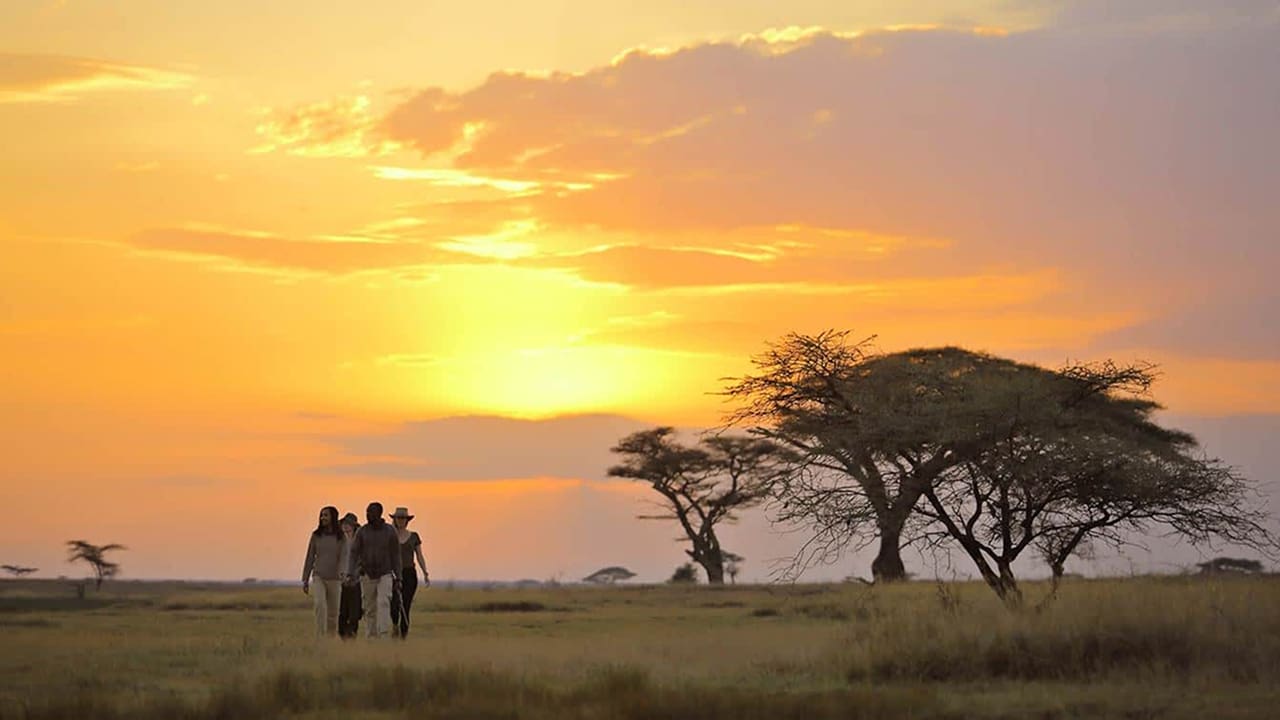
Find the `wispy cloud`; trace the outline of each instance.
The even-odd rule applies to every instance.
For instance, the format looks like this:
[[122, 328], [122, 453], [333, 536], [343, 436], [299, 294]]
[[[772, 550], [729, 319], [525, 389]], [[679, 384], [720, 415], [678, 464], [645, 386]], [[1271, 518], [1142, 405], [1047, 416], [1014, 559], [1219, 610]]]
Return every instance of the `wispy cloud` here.
[[394, 150], [397, 144], [385, 138], [376, 128], [376, 117], [371, 110], [372, 104], [367, 95], [340, 97], [287, 109], [267, 109], [262, 112], [262, 119], [255, 128], [264, 141], [251, 152], [260, 153], [279, 151], [302, 156], [321, 157], [358, 157], [383, 155]]
[[[474, 480], [536, 478], [603, 479], [614, 460], [609, 450], [620, 437], [647, 426], [631, 418], [609, 415], [581, 415], [539, 420], [524, 420], [486, 416], [457, 417], [406, 423], [389, 432], [329, 437], [325, 440], [346, 454], [348, 460], [312, 469], [313, 473], [351, 477], [377, 477], [410, 480]], [[495, 442], [500, 444], [501, 452], [495, 452]]]
[[157, 228], [136, 233], [128, 239], [128, 245], [140, 251], [266, 270], [277, 269], [294, 272], [326, 274], [341, 274], [369, 270], [380, 270], [442, 263], [451, 256], [427, 243], [403, 240], [387, 240], [358, 236], [330, 236], [299, 239], [286, 238], [270, 233], [199, 226], [173, 228]]
[[421, 353], [401, 353], [381, 356], [377, 359], [377, 364], [415, 368], [435, 366], [442, 363], [443, 359], [437, 355]]
[[169, 90], [187, 87], [195, 82], [194, 76], [186, 72], [86, 58], [38, 54], [0, 53], [0, 103], [72, 102], [87, 94], [111, 91], [126, 91]]

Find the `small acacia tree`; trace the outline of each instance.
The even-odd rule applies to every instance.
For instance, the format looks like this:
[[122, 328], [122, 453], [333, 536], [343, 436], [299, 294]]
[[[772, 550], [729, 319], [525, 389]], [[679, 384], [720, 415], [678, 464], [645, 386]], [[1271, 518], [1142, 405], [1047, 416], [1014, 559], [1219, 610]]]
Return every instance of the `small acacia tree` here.
[[20, 578], [32, 573], [37, 572], [37, 568], [21, 566], [7, 564], [0, 567], [1, 569], [17, 578]]
[[119, 574], [120, 568], [118, 563], [107, 560], [105, 556], [107, 552], [126, 549], [123, 545], [111, 544], [97, 546], [82, 540], [72, 540], [67, 543], [69, 550], [69, 562], [82, 561], [89, 564], [93, 570], [95, 577], [95, 589], [99, 589], [105, 580]]
[[583, 578], [583, 582], [595, 584], [603, 584], [612, 585], [619, 581], [623, 581], [635, 577], [634, 573], [623, 567], [619, 566], [610, 566], [599, 570]]
[[1056, 579], [1061, 577], [1066, 559], [1098, 542], [1118, 547], [1154, 529], [1195, 542], [1218, 540], [1259, 548], [1275, 546], [1263, 523], [1266, 515], [1250, 503], [1251, 486], [1229, 466], [1201, 456], [1191, 435], [1159, 426], [1151, 416], [1160, 407], [1145, 396], [1155, 376], [1149, 366], [1119, 366], [1109, 363], [1054, 371], [1027, 365], [1010, 365], [1006, 371], [989, 377], [980, 406], [992, 428], [991, 441], [925, 489], [919, 514], [931, 521], [925, 532], [932, 538], [955, 542], [974, 563], [984, 580], [1012, 608], [1023, 602], [1012, 565], [1026, 549], [1036, 549], [1048, 562]]
[[740, 573], [742, 564], [746, 559], [741, 556], [724, 550], [723, 554], [725, 566], [725, 571], [729, 576], [731, 584], [736, 584], [736, 576]]
[[690, 547], [686, 552], [692, 560], [703, 568], [710, 584], [724, 584], [725, 558], [716, 530], [719, 525], [735, 521], [738, 511], [758, 504], [764, 500], [779, 469], [786, 461], [787, 453], [772, 441], [723, 435], [703, 437], [696, 446], [686, 446], [675, 440], [673, 427], [660, 427], [634, 433], [622, 439], [612, 450], [623, 458], [622, 463], [609, 469], [609, 476], [645, 481], [662, 497], [660, 515], [642, 515], [642, 519], [677, 520]]

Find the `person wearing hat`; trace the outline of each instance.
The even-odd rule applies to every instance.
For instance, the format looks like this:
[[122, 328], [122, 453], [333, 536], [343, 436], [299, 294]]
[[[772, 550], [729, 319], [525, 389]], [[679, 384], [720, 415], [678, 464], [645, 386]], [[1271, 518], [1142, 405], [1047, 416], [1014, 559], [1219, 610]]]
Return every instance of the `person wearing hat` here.
[[352, 543], [351, 560], [355, 569], [350, 574], [360, 577], [361, 597], [367, 638], [386, 637], [390, 634], [392, 627], [390, 611], [394, 586], [399, 583], [400, 549], [396, 531], [383, 517], [383, 506], [375, 501], [368, 505], [366, 512], [366, 524], [356, 532]]
[[[310, 535], [302, 572], [302, 588], [304, 593], [312, 595], [313, 599], [317, 638], [337, 633], [340, 596], [341, 534], [339, 529], [337, 509], [331, 505], [321, 509], [317, 528]], [[314, 582], [314, 594], [311, 587]]]
[[408, 530], [408, 523], [415, 517], [404, 507], [397, 507], [391, 517], [396, 530], [399, 547], [400, 567], [398, 597], [393, 597], [391, 609], [393, 626], [398, 626], [400, 639], [406, 639], [410, 624], [409, 615], [418, 584], [415, 562], [422, 568], [424, 586], [429, 586], [429, 577], [421, 547], [422, 542], [418, 533]]
[[338, 620], [338, 635], [345, 639], [354, 638], [357, 634], [360, 618], [362, 614], [361, 591], [359, 579], [353, 572], [354, 568], [351, 556], [355, 535], [360, 526], [356, 515], [350, 512], [342, 517], [340, 524], [343, 534], [339, 577], [341, 584], [340, 606]]

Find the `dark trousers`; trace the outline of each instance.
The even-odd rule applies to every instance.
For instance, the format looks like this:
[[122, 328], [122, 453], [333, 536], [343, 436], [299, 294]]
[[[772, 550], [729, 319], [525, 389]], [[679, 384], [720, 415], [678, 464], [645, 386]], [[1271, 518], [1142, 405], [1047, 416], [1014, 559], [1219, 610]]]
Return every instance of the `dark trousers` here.
[[[400, 590], [393, 593], [391, 611], [392, 627], [398, 628], [400, 637], [406, 637], [410, 626], [409, 615], [418, 582], [415, 567], [402, 568], [400, 576]], [[403, 615], [399, 612], [403, 606]]]
[[339, 616], [338, 621], [338, 632], [341, 638], [355, 638], [363, 610], [361, 595], [361, 588], [359, 584], [343, 585], [341, 591]]

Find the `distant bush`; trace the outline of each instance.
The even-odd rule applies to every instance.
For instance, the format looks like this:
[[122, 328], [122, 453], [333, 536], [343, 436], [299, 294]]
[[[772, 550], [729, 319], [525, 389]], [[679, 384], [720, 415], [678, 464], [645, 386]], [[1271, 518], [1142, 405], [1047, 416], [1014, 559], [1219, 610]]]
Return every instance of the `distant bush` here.
[[696, 567], [690, 563], [686, 563], [676, 568], [668, 582], [674, 584], [694, 584], [698, 582], [698, 576]]
[[817, 604], [797, 606], [794, 610], [794, 614], [812, 619], [825, 620], [845, 621], [851, 618], [850, 612], [842, 606], [832, 603]]

